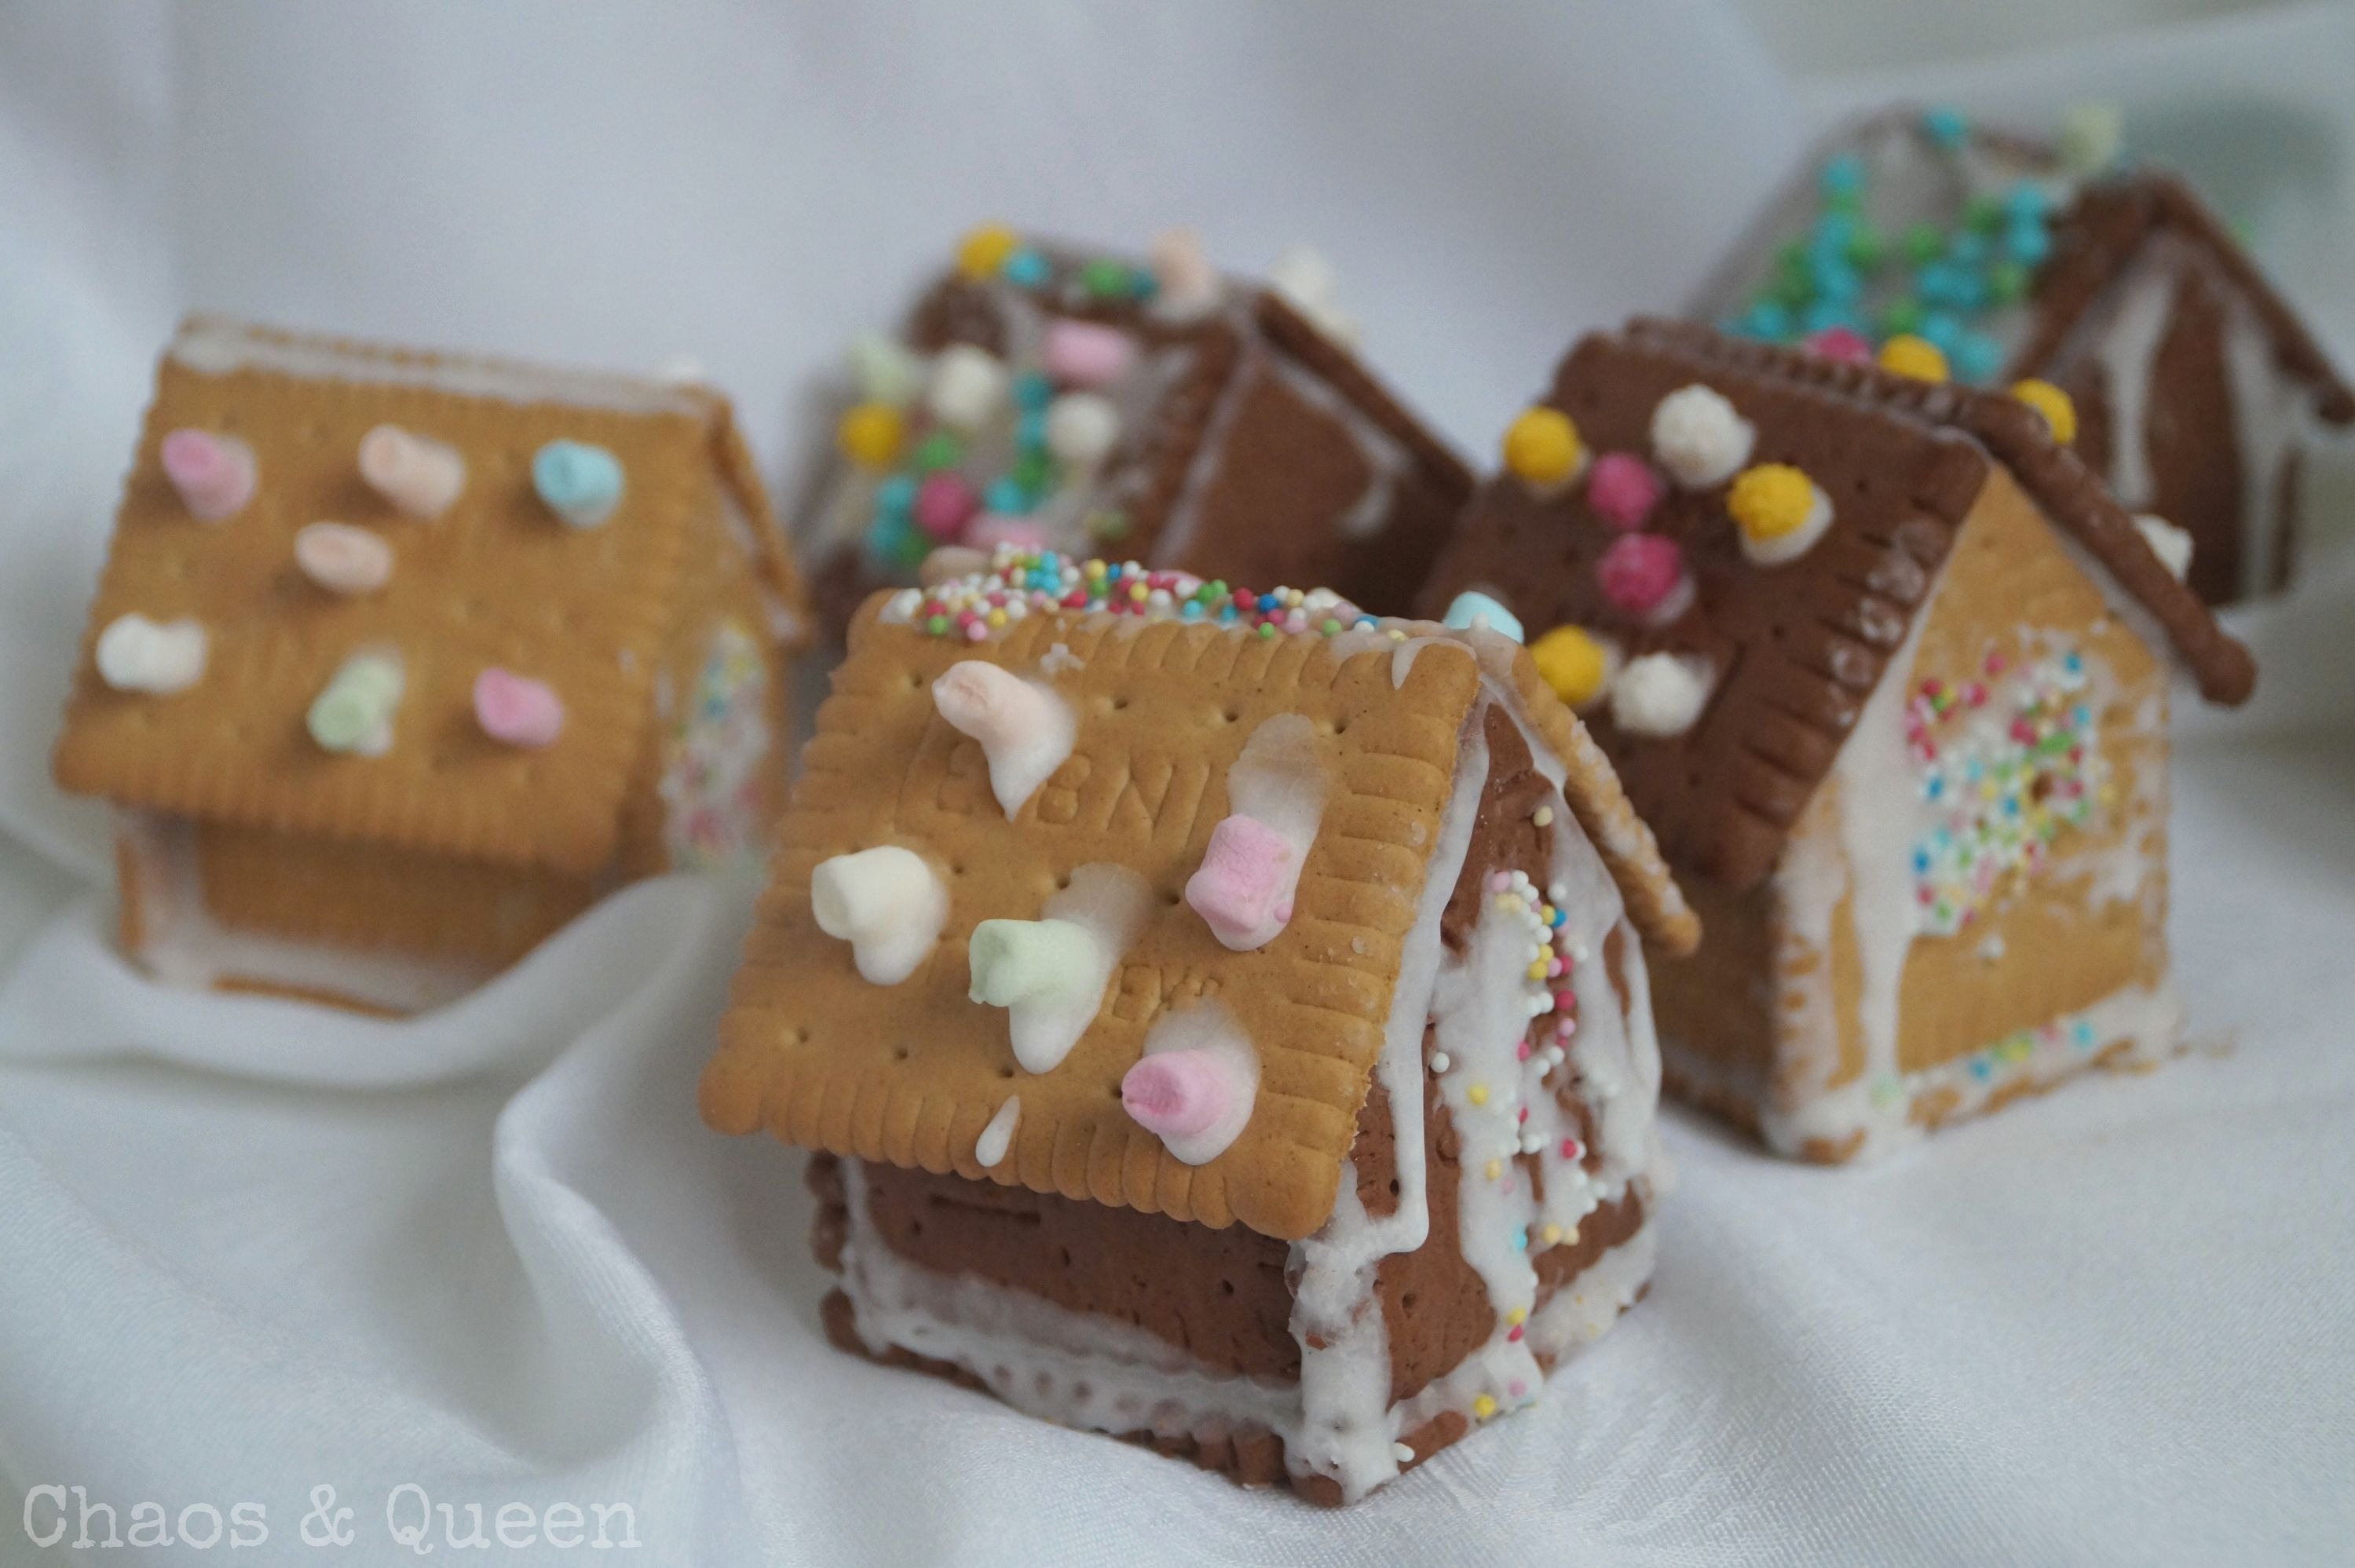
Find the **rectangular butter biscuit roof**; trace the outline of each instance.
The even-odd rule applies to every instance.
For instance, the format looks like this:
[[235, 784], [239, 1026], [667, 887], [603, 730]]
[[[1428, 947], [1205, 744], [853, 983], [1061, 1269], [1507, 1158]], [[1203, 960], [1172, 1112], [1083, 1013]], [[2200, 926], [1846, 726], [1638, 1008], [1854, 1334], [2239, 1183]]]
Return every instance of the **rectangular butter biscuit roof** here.
[[[673, 618], [684, 550], [715, 509], [729, 508], [750, 532], [749, 550], [784, 624], [763, 629], [791, 639], [796, 589], [764, 492], [722, 396], [700, 387], [392, 349], [199, 317], [187, 322], [161, 363], [53, 761], [64, 788], [172, 814], [493, 861], [591, 873], [613, 859], [624, 795], [654, 720], [651, 686]], [[374, 650], [396, 654], [406, 676], [389, 752], [378, 756], [335, 754], [315, 744], [304, 727], [309, 705], [347, 657]], [[161, 623], [193, 617], [208, 633], [207, 664], [196, 686], [168, 697], [113, 690], [96, 674], [95, 640], [117, 616], [136, 612]], [[452, 445], [465, 462], [464, 487], [440, 517], [409, 517], [363, 481], [356, 461], [361, 436], [383, 422]], [[253, 497], [235, 515], [213, 523], [193, 517], [161, 468], [163, 438], [185, 427], [236, 437], [251, 448], [258, 475]], [[568, 527], [536, 495], [530, 466], [539, 447], [559, 437], [605, 447], [622, 464], [624, 488], [613, 516], [595, 528]], [[473, 682], [494, 665], [550, 685], [566, 710], [561, 734], [538, 749], [506, 746], [485, 736], [472, 712]], [[329, 593], [297, 569], [294, 534], [321, 519], [371, 528], [393, 549], [391, 578], [370, 595]]]
[[[1656, 944], [1689, 951], [1699, 928], [1603, 757], [1518, 649], [1487, 635], [1484, 655], [1433, 625], [1386, 623], [1428, 637], [1394, 686], [1395, 641], [1383, 633], [1257, 637], [1240, 627], [1038, 613], [980, 643], [878, 619], [889, 595], [875, 595], [852, 624], [850, 652], [820, 713], [700, 1099], [706, 1121], [731, 1134], [762, 1128], [802, 1147], [1297, 1239], [1327, 1218], [1385, 1032], [1404, 946], [1454, 785], [1465, 727], [1483, 691], [1483, 664], [1565, 772], [1565, 798], [1615, 876], [1632, 918]], [[1121, 958], [1102, 1007], [1067, 1060], [1043, 1075], [1017, 1070], [1004, 1010], [970, 1002], [966, 941], [982, 918], [1033, 919], [1079, 865], [1112, 861], [1145, 877], [1154, 899], [1143, 933]], [[1306, 715], [1322, 738], [1331, 786], [1288, 923], [1264, 949], [1229, 952], [1180, 898], [1227, 804], [1225, 775], [1256, 726], [1279, 714]], [[1200, 1167], [1181, 1163], [1122, 1109], [1120, 1085], [1156, 1014], [1209, 995], [1225, 1005], [1259, 1051], [1262, 1081], [1252, 1119], [1231, 1148]], [[811, 912], [810, 875], [823, 859], [883, 844], [912, 848], [945, 872], [952, 912], [925, 964], [899, 986], [868, 985]], [[989, 788], [978, 748], [937, 715], [932, 680], [967, 657], [1041, 674], [1078, 717], [1073, 753], [1008, 823]], [[975, 1143], [1011, 1094], [1021, 1098], [1010, 1154], [985, 1170]]]

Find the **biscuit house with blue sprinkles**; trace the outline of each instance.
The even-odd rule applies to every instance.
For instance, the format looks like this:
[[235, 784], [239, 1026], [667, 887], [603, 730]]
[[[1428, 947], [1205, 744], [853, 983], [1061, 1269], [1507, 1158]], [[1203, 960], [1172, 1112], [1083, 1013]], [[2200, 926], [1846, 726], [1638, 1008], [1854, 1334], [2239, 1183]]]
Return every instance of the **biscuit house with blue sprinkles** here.
[[1687, 951], [1698, 927], [1598, 751], [1507, 635], [1367, 616], [1336, 593], [1209, 581], [1179, 572], [1002, 546], [986, 571], [868, 601], [818, 719], [700, 1099], [709, 1124], [814, 1149], [817, 1255], [840, 1276], [825, 1324], [844, 1349], [947, 1375], [1062, 1424], [1126, 1436], [1252, 1484], [1284, 1483], [1321, 1502], [1352, 1501], [1484, 1424], [1539, 1398], [1546, 1372], [1636, 1300], [1652, 1271], [1657, 1072], [1642, 947]]
[[123, 948], [158, 978], [185, 985], [282, 993], [399, 1013], [445, 1003], [503, 967], [614, 886], [663, 869], [759, 864], [783, 792], [783, 676], [805, 622], [797, 584], [725, 398], [697, 386], [410, 352], [196, 317], [163, 356], [53, 763], [62, 786], [116, 805]]
[[1777, 1151], [1823, 1162], [1878, 1152], [2095, 1065], [2147, 1066], [2180, 1043], [2165, 940], [2169, 655], [2211, 702], [2240, 703], [2255, 680], [2252, 660], [2170, 571], [2161, 535], [2128, 515], [2069, 449], [2069, 400], [2047, 384], [1989, 392], [1803, 349], [1725, 337], [1697, 325], [1644, 322], [1581, 341], [1505, 440], [1505, 468], [1474, 504], [1425, 594], [1433, 607], [1476, 589], [1526, 626], [1536, 667], [1586, 719], [1706, 921], [1710, 939], [1694, 959], [1662, 958], [1651, 971], [1669, 1089], [1756, 1128]]

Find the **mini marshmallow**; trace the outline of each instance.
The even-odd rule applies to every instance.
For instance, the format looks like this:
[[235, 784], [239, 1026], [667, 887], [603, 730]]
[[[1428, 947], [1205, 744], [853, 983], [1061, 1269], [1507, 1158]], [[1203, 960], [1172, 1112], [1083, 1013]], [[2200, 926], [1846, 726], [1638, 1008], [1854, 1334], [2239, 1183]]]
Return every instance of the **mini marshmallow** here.
[[1117, 380], [1134, 363], [1136, 347], [1130, 336], [1120, 328], [1104, 324], [1072, 318], [1058, 318], [1046, 325], [1041, 347], [1042, 364], [1047, 373], [1061, 385], [1098, 389]]
[[545, 443], [535, 454], [531, 469], [535, 488], [541, 500], [570, 526], [579, 528], [595, 528], [605, 522], [618, 507], [623, 491], [623, 472], [613, 453], [593, 444], [560, 439]]
[[1092, 468], [1112, 452], [1120, 433], [1120, 416], [1110, 400], [1095, 393], [1077, 392], [1057, 397], [1048, 410], [1046, 432], [1049, 450], [1068, 467], [1083, 471]]
[[160, 624], [141, 613], [132, 613], [117, 617], [101, 632], [95, 647], [95, 662], [101, 678], [112, 689], [168, 696], [188, 688], [200, 678], [207, 662], [208, 641], [203, 625], [191, 618]]
[[975, 1161], [985, 1169], [993, 1168], [1005, 1158], [1018, 1124], [1020, 1114], [1020, 1101], [1018, 1095], [1008, 1097], [993, 1116], [976, 1140], [975, 1153]]
[[1060, 1064], [1094, 1020], [1114, 968], [1143, 928], [1154, 901], [1150, 887], [1137, 872], [1114, 863], [1090, 863], [1073, 869], [1067, 885], [1048, 901], [1039, 920], [987, 920], [976, 926], [967, 947], [974, 1002], [1007, 1008], [1009, 1040], [1016, 1061], [1027, 1072], [1044, 1073]]
[[935, 679], [931, 689], [936, 708], [949, 725], [979, 742], [986, 759], [993, 790], [1009, 821], [1017, 816], [1025, 801], [1071, 756], [1076, 724], [1068, 704], [1045, 683], [1026, 679], [986, 661], [964, 659]]
[[895, 986], [911, 976], [935, 944], [949, 914], [950, 901], [943, 881], [922, 857], [900, 846], [884, 846], [827, 859], [812, 870], [811, 910], [824, 933], [852, 944], [854, 964], [862, 978], [874, 985]]
[[919, 359], [901, 344], [884, 335], [869, 332], [854, 338], [849, 353], [851, 369], [863, 400], [902, 411], [912, 403], [924, 384], [924, 371]]
[[1209, 1001], [1161, 1016], [1148, 1033], [1140, 1058], [1123, 1077], [1123, 1107], [1142, 1127], [1158, 1136], [1173, 1157], [1188, 1165], [1205, 1164], [1231, 1147], [1251, 1120], [1260, 1079], [1259, 1055], [1224, 1005]]
[[1009, 374], [1000, 358], [986, 350], [969, 344], [952, 344], [935, 357], [927, 395], [927, 405], [937, 421], [953, 429], [971, 431], [984, 424], [1003, 405], [1009, 389]]
[[970, 999], [984, 1005], [1011, 1008], [1017, 1003], [1060, 997], [1094, 966], [1095, 940], [1084, 927], [1067, 921], [993, 919], [977, 923], [969, 941]]
[[2185, 578], [2193, 556], [2194, 541], [2188, 531], [2155, 515], [2139, 513], [2133, 518], [2144, 539], [2171, 575], [2179, 581]]
[[1668, 395], [1656, 406], [1650, 424], [1650, 437], [1656, 461], [1675, 481], [1689, 488], [1704, 488], [1723, 482], [1747, 464], [1755, 440], [1754, 427], [1740, 417], [1729, 400], [1711, 388], [1695, 382]]
[[495, 667], [480, 672], [473, 688], [473, 706], [480, 727], [491, 739], [523, 748], [538, 748], [550, 743], [560, 735], [565, 720], [565, 707], [552, 688], [543, 682]]
[[308, 524], [294, 536], [293, 552], [297, 566], [310, 581], [336, 594], [355, 595], [373, 592], [389, 581], [395, 562], [390, 546], [373, 531], [341, 522], [321, 521]]
[[1198, 237], [1189, 230], [1179, 229], [1166, 231], [1155, 239], [1150, 249], [1150, 262], [1156, 286], [1150, 308], [1154, 315], [1172, 321], [1198, 318], [1216, 306], [1220, 290], [1219, 275], [1203, 251]]
[[1476, 590], [1466, 590], [1455, 596], [1443, 617], [1443, 624], [1453, 630], [1488, 630], [1518, 643], [1523, 639], [1524, 628], [1519, 619], [1491, 595]]
[[1201, 863], [1187, 882], [1184, 896], [1188, 905], [1202, 917], [1220, 944], [1233, 952], [1261, 948], [1281, 932], [1290, 918], [1300, 867], [1298, 852], [1285, 837], [1256, 818], [1239, 814], [1225, 817], [1215, 826]]
[[392, 744], [392, 717], [405, 688], [405, 675], [400, 659], [388, 654], [363, 653], [346, 660], [314, 700], [306, 714], [306, 727], [316, 744], [332, 752], [374, 757], [386, 753]]
[[441, 515], [454, 502], [465, 485], [465, 464], [455, 447], [387, 423], [373, 427], [360, 441], [357, 461], [363, 480], [406, 515], [427, 519]]
[[1628, 661], [1610, 685], [1612, 718], [1619, 729], [1630, 734], [1666, 738], [1686, 732], [1697, 720], [1708, 698], [1711, 674], [1708, 662], [1697, 656], [1661, 652], [1640, 656]]
[[251, 499], [257, 488], [258, 470], [251, 449], [240, 439], [186, 427], [170, 432], [162, 441], [160, 454], [163, 469], [191, 515], [205, 522], [219, 521], [241, 510]]

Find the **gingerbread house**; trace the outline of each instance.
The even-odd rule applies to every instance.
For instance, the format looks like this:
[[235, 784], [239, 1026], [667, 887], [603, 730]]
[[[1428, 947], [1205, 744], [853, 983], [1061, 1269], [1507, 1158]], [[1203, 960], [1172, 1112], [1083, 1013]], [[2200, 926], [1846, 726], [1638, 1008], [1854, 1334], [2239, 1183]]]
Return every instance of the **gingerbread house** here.
[[1002, 542], [1077, 555], [1099, 550], [1154, 566], [1252, 581], [1320, 581], [1379, 611], [1403, 610], [1473, 486], [1466, 465], [1364, 368], [1350, 348], [1355, 328], [1333, 306], [1331, 272], [1312, 251], [1289, 252], [1263, 286], [1220, 275], [1187, 234], [1165, 235], [1146, 263], [1028, 240], [992, 225], [964, 238], [953, 268], [921, 298], [900, 339], [868, 335], [852, 346], [857, 398], [838, 424], [838, 454], [799, 529], [824, 615], [837, 631], [872, 587], [914, 581], [931, 556], [936, 578], [978, 571]]
[[2285, 587], [2296, 563], [2304, 461], [2311, 445], [2355, 426], [2355, 398], [2310, 331], [2227, 229], [2179, 176], [2118, 162], [2115, 118], [2081, 110], [2053, 140], [1974, 125], [1952, 110], [1876, 114], [1833, 135], [1812, 157], [1804, 177], [1774, 202], [1694, 302], [1694, 315], [1766, 340], [1918, 334], [1938, 347], [1962, 379], [1998, 386], [2032, 376], [2069, 391], [2082, 424], [2076, 451], [2131, 511], [2157, 515], [2190, 534], [2191, 587], [2212, 604]]
[[666, 869], [758, 863], [783, 791], [783, 674], [801, 627], [795, 580], [725, 399], [699, 387], [406, 352], [200, 318], [187, 322], [162, 359], [53, 762], [59, 784], [118, 806], [122, 943], [155, 976], [176, 983], [286, 993], [398, 1012], [448, 1001], [509, 963], [622, 881]]
[[2007, 395], [1907, 377], [1872, 364], [1723, 337], [1700, 325], [1641, 322], [1579, 342], [1507, 441], [1507, 470], [1483, 490], [1433, 579], [1427, 603], [1481, 588], [1526, 623], [1539, 667], [1587, 720], [1691, 894], [1710, 936], [1697, 958], [1657, 963], [1652, 986], [1669, 1088], [1755, 1126], [1777, 1151], [1824, 1161], [1878, 1151], [2095, 1064], [2147, 1065], [2179, 1043], [2165, 941], [2169, 655], [2220, 704], [2247, 698], [2254, 668], [2087, 467], [2063, 445], [2068, 403], [2047, 386]]
[[868, 602], [819, 717], [700, 1102], [709, 1125], [813, 1148], [819, 1259], [841, 1275], [825, 1320], [844, 1349], [948, 1375], [1060, 1424], [1132, 1437], [1249, 1483], [1284, 1482], [1323, 1501], [1352, 1500], [1494, 1416], [1537, 1399], [1547, 1369], [1607, 1327], [1644, 1287], [1652, 1262], [1657, 1070], [1642, 944], [1684, 952], [1698, 929], [1604, 762], [1518, 647], [1497, 635], [1366, 617], [1329, 592], [1253, 592], [1178, 574], [1004, 550], [990, 574]]

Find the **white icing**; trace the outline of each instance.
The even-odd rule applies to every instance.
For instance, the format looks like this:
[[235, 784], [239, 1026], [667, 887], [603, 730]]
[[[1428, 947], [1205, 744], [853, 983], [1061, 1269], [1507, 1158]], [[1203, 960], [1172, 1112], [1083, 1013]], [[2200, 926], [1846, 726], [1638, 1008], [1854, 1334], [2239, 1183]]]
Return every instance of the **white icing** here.
[[158, 623], [143, 614], [130, 612], [111, 622], [98, 638], [93, 657], [101, 678], [113, 689], [169, 696], [190, 688], [200, 678], [207, 663], [208, 638], [203, 624], [190, 618]]
[[1252, 1115], [1261, 1072], [1257, 1050], [1224, 1005], [1211, 998], [1160, 1015], [1149, 1031], [1142, 1048], [1145, 1056], [1174, 1051], [1209, 1052], [1221, 1064], [1228, 1094], [1221, 1115], [1203, 1130], [1190, 1134], [1164, 1134], [1162, 1141], [1172, 1156], [1187, 1165], [1202, 1165], [1224, 1152], [1242, 1132]]
[[1018, 1094], [1007, 1098], [983, 1130], [976, 1141], [975, 1153], [977, 1163], [985, 1168], [994, 1168], [1005, 1157], [1018, 1123], [1020, 1105]]
[[2172, 576], [2180, 581], [2186, 577], [2193, 554], [2193, 541], [2189, 532], [2155, 515], [2137, 514], [2133, 520], [2146, 542]]
[[950, 901], [944, 880], [923, 858], [904, 847], [885, 845], [821, 861], [812, 873], [811, 900], [815, 921], [827, 935], [851, 943], [856, 968], [868, 983], [895, 986], [913, 974], [932, 950], [949, 915]]
[[2281, 495], [2280, 481], [2288, 456], [2314, 435], [2318, 426], [2315, 388], [2286, 372], [2279, 362], [2276, 337], [2260, 317], [2253, 303], [2235, 291], [2223, 342], [2242, 475], [2240, 592], [2254, 596], [2275, 587], [2289, 520], [2285, 509], [2297, 499]]
[[1649, 425], [1651, 446], [1658, 465], [1687, 488], [1704, 488], [1726, 481], [1748, 463], [1755, 440], [1755, 427], [1741, 417], [1722, 393], [1697, 382], [1668, 394], [1655, 408]]
[[1608, 689], [1613, 720], [1619, 729], [1632, 734], [1658, 737], [1679, 735], [1690, 728], [1704, 709], [1714, 675], [1710, 661], [1698, 655], [1655, 652], [1630, 659], [1618, 670]]
[[1343, 347], [1354, 347], [1359, 338], [1359, 324], [1337, 308], [1337, 276], [1328, 261], [1317, 251], [1303, 243], [1284, 249], [1269, 269], [1267, 285], [1321, 332]]
[[378, 948], [345, 947], [229, 926], [215, 919], [207, 906], [192, 823], [159, 814], [126, 811], [117, 815], [118, 830], [133, 866], [139, 916], [139, 945], [132, 956], [161, 983], [189, 989], [208, 990], [229, 981], [341, 997], [360, 1006], [404, 1014], [430, 1010], [472, 991], [496, 973], [497, 965], [471, 959], [431, 957]]
[[2116, 498], [2130, 510], [2149, 507], [2155, 496], [2147, 453], [2147, 411], [2152, 364], [2172, 314], [2178, 280], [2171, 270], [2146, 263], [2124, 283], [2117, 304], [2095, 341], [2094, 355], [2104, 372], [2113, 432], [2109, 480]]

